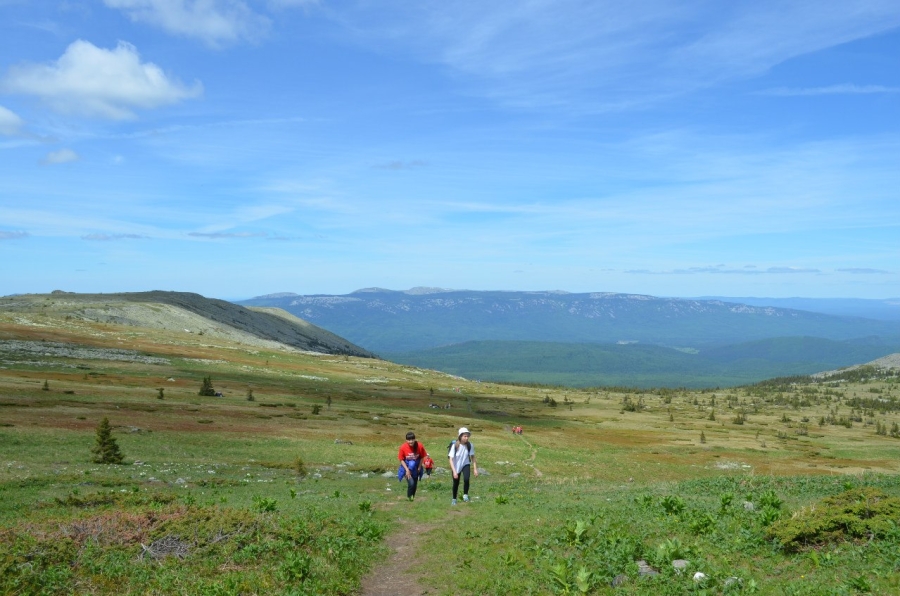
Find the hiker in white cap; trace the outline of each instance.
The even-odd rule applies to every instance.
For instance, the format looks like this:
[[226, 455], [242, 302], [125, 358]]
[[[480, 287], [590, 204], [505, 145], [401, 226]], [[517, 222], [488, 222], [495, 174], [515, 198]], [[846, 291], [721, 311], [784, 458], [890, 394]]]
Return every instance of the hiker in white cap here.
[[458, 430], [458, 439], [451, 443], [448, 455], [453, 478], [451, 505], [456, 505], [461, 476], [463, 480], [463, 501], [469, 503], [470, 469], [477, 478], [478, 472], [475, 457], [475, 450], [473, 445], [470, 441], [470, 432], [465, 426]]

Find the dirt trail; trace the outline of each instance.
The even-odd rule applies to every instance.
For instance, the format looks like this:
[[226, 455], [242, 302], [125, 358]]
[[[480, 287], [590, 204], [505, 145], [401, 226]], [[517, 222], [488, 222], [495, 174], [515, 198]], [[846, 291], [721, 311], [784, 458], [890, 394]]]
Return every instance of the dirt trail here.
[[522, 440], [531, 450], [530, 458], [526, 461], [524, 463], [529, 466], [533, 469], [537, 477], [542, 477], [543, 473], [538, 469], [534, 465], [534, 461], [536, 460], [537, 450], [525, 438], [520, 436]]
[[[466, 514], [466, 507], [461, 506], [452, 509], [441, 519], [428, 522], [415, 522], [401, 518], [401, 524], [397, 531], [387, 537], [385, 542], [391, 552], [388, 559], [372, 570], [362, 581], [360, 596], [424, 596], [437, 593], [437, 588], [422, 585], [414, 571], [421, 561], [420, 546], [426, 534], [438, 530], [449, 523], [453, 523], [462, 515]], [[416, 506], [404, 501], [390, 504], [395, 511], [404, 506]]]

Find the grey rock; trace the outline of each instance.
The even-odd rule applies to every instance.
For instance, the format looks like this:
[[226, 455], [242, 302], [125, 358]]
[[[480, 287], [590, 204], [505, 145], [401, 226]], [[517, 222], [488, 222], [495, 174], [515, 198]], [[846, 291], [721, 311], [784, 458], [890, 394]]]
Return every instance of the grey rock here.
[[748, 501], [743, 501], [742, 505], [745, 511], [751, 511], [749, 512], [755, 511], [755, 506], [752, 502]]
[[627, 582], [628, 578], [627, 574], [619, 574], [612, 580], [611, 585], [613, 587], [617, 587]]
[[688, 560], [681, 559], [677, 559], [672, 561], [672, 565], [675, 570], [680, 573], [682, 571], [687, 568], [690, 563]]
[[637, 563], [640, 576], [652, 576], [659, 575], [659, 571], [650, 566], [645, 560], [638, 560]]

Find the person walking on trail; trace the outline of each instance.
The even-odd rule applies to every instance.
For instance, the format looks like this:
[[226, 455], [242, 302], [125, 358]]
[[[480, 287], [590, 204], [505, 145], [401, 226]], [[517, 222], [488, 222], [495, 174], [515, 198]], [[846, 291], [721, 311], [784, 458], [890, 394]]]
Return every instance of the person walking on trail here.
[[398, 456], [400, 463], [398, 470], [398, 481], [405, 478], [407, 482], [407, 497], [409, 501], [413, 501], [416, 493], [418, 481], [422, 476], [423, 471], [422, 460], [427, 456], [424, 446], [417, 441], [414, 433], [411, 431], [406, 434], [406, 442], [401, 445], [399, 449]]
[[423, 461], [423, 465], [425, 474], [427, 478], [430, 478], [433, 470], [434, 464], [433, 460], [426, 451], [426, 455]]
[[451, 506], [457, 504], [459, 486], [461, 477], [463, 481], [463, 502], [469, 502], [470, 472], [477, 477], [478, 473], [474, 447], [470, 440], [470, 431], [465, 427], [458, 429], [458, 439], [451, 443], [448, 455], [453, 478]]

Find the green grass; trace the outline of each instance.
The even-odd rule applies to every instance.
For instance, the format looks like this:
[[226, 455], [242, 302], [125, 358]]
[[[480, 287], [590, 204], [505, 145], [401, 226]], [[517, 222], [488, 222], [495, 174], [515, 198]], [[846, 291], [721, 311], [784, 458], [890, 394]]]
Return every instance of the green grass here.
[[[149, 331], [138, 336], [143, 353], [226, 361], [210, 369], [177, 357], [164, 366], [87, 360], [64, 362], [81, 368], [22, 366], [8, 353], [0, 379], [0, 594], [354, 594], [363, 575], [385, 559], [384, 536], [419, 525], [425, 528], [414, 571], [434, 594], [895, 594], [900, 590], [900, 536], [888, 523], [869, 537], [842, 531], [810, 546], [787, 547], [770, 531], [796, 512], [827, 509], [827, 499], [850, 489], [878, 489], [888, 498], [900, 498], [899, 439], [877, 435], [871, 421], [898, 422], [898, 378], [869, 372], [834, 381], [777, 381], [759, 386], [711, 391], [546, 388], [477, 383], [381, 361], [287, 353], [251, 353], [229, 345], [215, 349], [170, 344], [170, 336]], [[471, 428], [482, 475], [472, 480], [473, 503], [449, 507], [451, 477], [444, 469], [422, 484], [415, 503], [405, 501], [405, 484], [396, 482], [396, 449], [411, 428], [442, 469], [446, 467], [445, 446], [462, 424]], [[101, 465], [90, 462], [97, 424], [106, 415], [127, 465]], [[32, 329], [0, 319], [0, 335], [13, 338], [56, 337], [53, 326]], [[97, 326], [90, 338], [128, 350], [127, 336], [111, 326]], [[197, 396], [202, 378], [208, 374], [224, 398]], [[832, 413], [861, 420], [846, 426], [816, 422]], [[636, 561], [647, 560], [661, 575], [640, 578]], [[686, 573], [675, 573], [670, 559], [689, 559]], [[743, 426], [730, 422], [739, 410], [748, 413]], [[522, 437], [508, 432], [517, 423], [526, 427]], [[698, 570], [709, 576], [704, 584], [692, 580]], [[431, 409], [428, 403], [453, 404], [450, 409]], [[256, 401], [245, 400], [247, 387], [252, 385]], [[297, 475], [297, 458], [308, 474]], [[625, 398], [640, 408], [625, 410]]]

